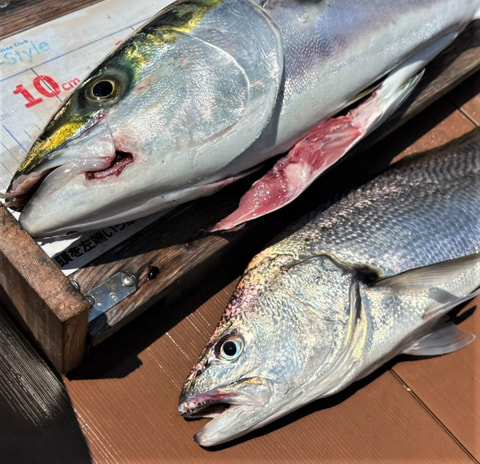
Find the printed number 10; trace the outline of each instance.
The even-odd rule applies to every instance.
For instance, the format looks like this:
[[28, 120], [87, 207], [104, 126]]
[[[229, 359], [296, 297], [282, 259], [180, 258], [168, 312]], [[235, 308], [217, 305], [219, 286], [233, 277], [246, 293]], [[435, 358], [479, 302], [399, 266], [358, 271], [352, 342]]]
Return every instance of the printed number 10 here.
[[[73, 89], [80, 81], [79, 79], [75, 79], [60, 86], [52, 77], [45, 75], [39, 75], [33, 81], [33, 85], [38, 92], [43, 96], [48, 98], [52, 98], [57, 96], [61, 93], [62, 89], [67, 90]], [[26, 108], [30, 108], [42, 102], [43, 98], [35, 98], [30, 91], [25, 88], [22, 84], [18, 84], [13, 92], [15, 95], [20, 94], [28, 101], [25, 105]]]

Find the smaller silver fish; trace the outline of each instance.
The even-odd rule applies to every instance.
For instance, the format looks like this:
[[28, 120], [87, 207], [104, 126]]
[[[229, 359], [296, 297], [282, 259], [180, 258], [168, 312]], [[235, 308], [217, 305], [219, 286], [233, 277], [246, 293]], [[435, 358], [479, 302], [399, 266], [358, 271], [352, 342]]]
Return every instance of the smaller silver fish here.
[[213, 418], [195, 437], [196, 442], [207, 447], [224, 443], [265, 425], [312, 401], [335, 394], [373, 371], [399, 354], [424, 355], [439, 355], [452, 352], [470, 343], [475, 335], [463, 332], [447, 319], [447, 312], [478, 294], [480, 286], [480, 130], [473, 139], [398, 164], [372, 181], [353, 191], [323, 211], [314, 212], [287, 230], [283, 238], [256, 256], [249, 265], [238, 285], [217, 328], [182, 388], [178, 410], [183, 416]]

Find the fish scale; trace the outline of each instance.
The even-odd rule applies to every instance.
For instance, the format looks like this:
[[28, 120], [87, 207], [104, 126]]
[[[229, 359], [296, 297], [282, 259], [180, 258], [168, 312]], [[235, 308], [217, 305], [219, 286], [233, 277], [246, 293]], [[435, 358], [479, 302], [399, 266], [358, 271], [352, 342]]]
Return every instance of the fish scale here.
[[[468, 141], [464, 152], [449, 157], [436, 151], [420, 160], [413, 166], [409, 160], [362, 187], [321, 213], [313, 213], [305, 219], [306, 225], [298, 234], [277, 245], [279, 250], [296, 250], [307, 255], [323, 252], [332, 253], [343, 261], [351, 264], [367, 262], [383, 271], [387, 275], [399, 273], [410, 267], [417, 267], [429, 264], [433, 258], [440, 261], [455, 258], [459, 253], [470, 254], [480, 251], [480, 220], [478, 214], [480, 207], [480, 160], [479, 141]], [[400, 250], [398, 259], [392, 260], [390, 251], [397, 248], [398, 240], [404, 241], [406, 246]], [[465, 229], [462, 234], [457, 234], [459, 224], [464, 224]], [[390, 212], [389, 216], [383, 215], [387, 206]], [[453, 153], [457, 151], [454, 144], [449, 150]], [[415, 249], [421, 249], [423, 253], [414, 253]], [[350, 221], [352, 217], [358, 218], [355, 222]], [[337, 233], [330, 234], [332, 227]]]

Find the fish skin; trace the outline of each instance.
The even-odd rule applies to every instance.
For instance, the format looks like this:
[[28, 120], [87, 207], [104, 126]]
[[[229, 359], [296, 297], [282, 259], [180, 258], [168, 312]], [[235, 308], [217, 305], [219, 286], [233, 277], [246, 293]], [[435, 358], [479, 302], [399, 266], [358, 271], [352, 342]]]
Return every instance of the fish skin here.
[[[33, 236], [50, 236], [97, 228], [144, 216], [214, 192], [264, 161], [287, 150], [319, 122], [351, 103], [359, 93], [417, 52], [422, 46], [449, 34], [456, 35], [479, 13], [479, 0], [423, 0], [383, 1], [361, 0], [310, 1], [188, 0], [175, 2], [164, 10], [102, 63], [79, 87], [54, 117], [20, 166], [9, 188], [9, 205], [22, 208], [22, 195], [31, 181], [54, 169], [23, 209], [19, 222]], [[99, 80], [106, 77], [115, 84], [111, 95], [104, 99], [92, 92]], [[396, 17], [395, 23], [384, 19]], [[117, 153], [123, 154], [119, 163]]]
[[[200, 445], [208, 447], [224, 443], [265, 425], [314, 400], [332, 395], [365, 376], [399, 354], [438, 355], [454, 351], [470, 343], [475, 337], [446, 322], [445, 314], [480, 292], [480, 129], [473, 136], [438, 150], [402, 161], [371, 181], [347, 194], [327, 208], [313, 211], [287, 228], [273, 244], [253, 258], [239, 282], [215, 331], [184, 384], [179, 399], [179, 412], [186, 417], [213, 417], [194, 437]], [[202, 412], [202, 407], [217, 404], [232, 404], [224, 412]]]

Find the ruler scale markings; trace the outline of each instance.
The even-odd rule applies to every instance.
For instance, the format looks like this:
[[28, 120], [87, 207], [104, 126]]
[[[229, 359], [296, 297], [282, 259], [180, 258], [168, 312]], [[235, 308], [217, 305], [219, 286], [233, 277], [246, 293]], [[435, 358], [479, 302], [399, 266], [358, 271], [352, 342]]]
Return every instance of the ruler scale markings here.
[[3, 128], [16, 143], [19, 148], [24, 152], [27, 153], [27, 150], [22, 144], [14, 135], [4, 124], [3, 127], [2, 125]]

